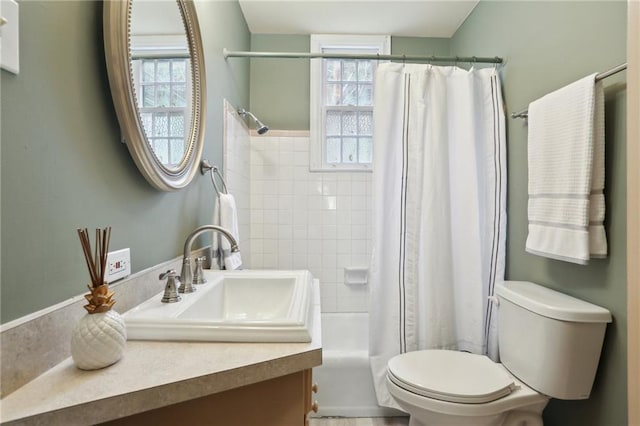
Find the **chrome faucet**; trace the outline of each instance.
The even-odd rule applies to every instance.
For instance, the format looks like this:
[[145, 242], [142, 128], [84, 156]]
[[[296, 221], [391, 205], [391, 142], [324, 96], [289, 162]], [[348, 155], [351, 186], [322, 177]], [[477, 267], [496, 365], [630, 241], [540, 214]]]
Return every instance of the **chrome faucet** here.
[[221, 233], [230, 242], [230, 251], [234, 253], [239, 251], [238, 244], [233, 235], [226, 229], [216, 225], [205, 225], [197, 228], [188, 235], [184, 245], [183, 260], [180, 278], [180, 286], [178, 291], [182, 293], [190, 293], [195, 291], [195, 287], [193, 287], [193, 279], [191, 265], [191, 247], [195, 239], [204, 232], [209, 231], [215, 231]]

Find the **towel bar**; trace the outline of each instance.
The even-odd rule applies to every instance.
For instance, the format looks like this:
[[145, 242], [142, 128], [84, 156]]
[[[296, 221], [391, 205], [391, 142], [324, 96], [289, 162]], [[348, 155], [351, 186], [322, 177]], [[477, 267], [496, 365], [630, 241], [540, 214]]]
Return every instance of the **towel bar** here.
[[[610, 76], [627, 69], [627, 63], [623, 63], [605, 72], [597, 74], [595, 77], [595, 81], [599, 81]], [[521, 111], [512, 113], [510, 118], [524, 118], [524, 119], [528, 118], [528, 109], [526, 109]]]
[[[200, 171], [203, 175], [210, 171], [211, 181], [218, 197], [222, 194], [229, 194], [224, 179], [217, 166], [211, 166], [207, 159], [203, 159], [200, 164]], [[218, 176], [222, 185], [222, 193], [215, 182], [214, 173]]]

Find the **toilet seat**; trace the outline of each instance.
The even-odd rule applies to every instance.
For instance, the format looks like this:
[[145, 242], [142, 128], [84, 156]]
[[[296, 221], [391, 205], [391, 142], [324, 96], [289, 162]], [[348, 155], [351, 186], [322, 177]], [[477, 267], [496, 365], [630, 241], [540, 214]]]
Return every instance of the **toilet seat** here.
[[474, 404], [482, 404], [498, 400], [510, 394], [518, 388], [514, 380], [500, 365], [495, 363], [485, 356], [462, 352], [443, 350], [425, 350], [402, 354], [391, 359], [388, 364], [388, 379], [396, 385], [410, 392], [425, 397], [453, 403]]

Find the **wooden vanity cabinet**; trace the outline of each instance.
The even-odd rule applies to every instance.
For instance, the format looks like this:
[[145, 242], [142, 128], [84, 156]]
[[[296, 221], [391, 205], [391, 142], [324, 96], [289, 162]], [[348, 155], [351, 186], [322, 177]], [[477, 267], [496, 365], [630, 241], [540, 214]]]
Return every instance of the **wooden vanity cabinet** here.
[[312, 400], [312, 370], [308, 369], [299, 372], [188, 401], [163, 407], [105, 423], [112, 426], [168, 425], [247, 426], [308, 426], [308, 412], [318, 408]]

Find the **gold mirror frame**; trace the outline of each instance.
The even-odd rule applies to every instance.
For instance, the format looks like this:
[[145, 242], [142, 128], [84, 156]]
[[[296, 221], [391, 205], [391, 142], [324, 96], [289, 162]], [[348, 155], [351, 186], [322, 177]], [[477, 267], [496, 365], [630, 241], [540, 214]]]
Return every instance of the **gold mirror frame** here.
[[160, 190], [173, 191], [186, 187], [191, 181], [198, 170], [203, 148], [206, 111], [206, 88], [203, 50], [200, 30], [194, 3], [190, 0], [176, 0], [185, 27], [191, 61], [192, 93], [191, 124], [186, 133], [184, 156], [178, 167], [170, 169], [160, 162], [147, 140], [136, 103], [136, 95], [132, 78], [132, 59], [130, 49], [129, 23], [131, 15], [132, 0], [109, 0], [104, 2], [104, 13], [103, 17], [105, 52], [108, 76], [115, 109], [122, 133], [129, 151], [140, 171], [150, 184]]

